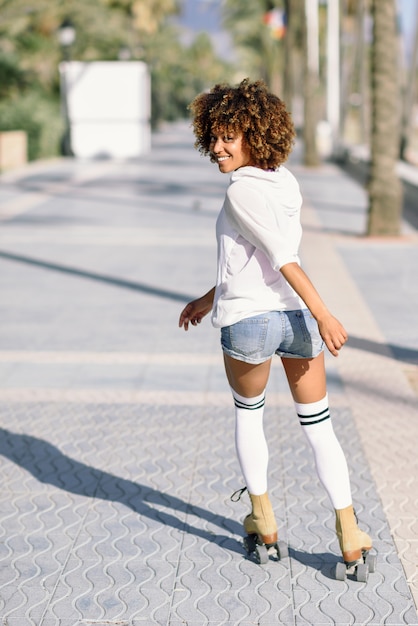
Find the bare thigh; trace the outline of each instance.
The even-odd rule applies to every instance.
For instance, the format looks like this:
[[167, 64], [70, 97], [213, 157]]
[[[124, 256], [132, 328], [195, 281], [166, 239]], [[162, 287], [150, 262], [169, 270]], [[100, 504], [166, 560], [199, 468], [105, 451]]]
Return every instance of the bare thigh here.
[[231, 388], [244, 397], [250, 398], [260, 395], [266, 387], [270, 373], [271, 359], [259, 364], [251, 364], [235, 359], [224, 353], [224, 359], [225, 369], [228, 381]]
[[324, 351], [316, 357], [311, 359], [282, 358], [283, 365], [294, 401], [300, 403], [309, 403], [318, 401], [324, 398], [326, 394], [326, 376], [324, 360]]
[[[324, 398], [326, 394], [326, 375], [324, 361], [324, 352], [312, 359], [281, 358], [293, 399], [300, 403], [309, 403], [318, 401]], [[224, 354], [225, 370], [230, 387], [243, 397], [254, 397], [261, 394], [267, 386], [271, 365], [271, 358], [260, 364], [249, 364]]]

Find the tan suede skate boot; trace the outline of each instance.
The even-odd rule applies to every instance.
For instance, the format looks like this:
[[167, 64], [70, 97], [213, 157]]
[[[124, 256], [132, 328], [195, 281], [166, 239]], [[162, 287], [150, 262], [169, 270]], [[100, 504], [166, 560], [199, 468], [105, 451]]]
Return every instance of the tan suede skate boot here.
[[262, 542], [267, 545], [271, 545], [276, 543], [278, 538], [277, 526], [272, 506], [267, 493], [260, 495], [255, 495], [249, 494], [252, 505], [252, 512], [244, 519], [244, 528], [248, 535], [257, 535]]
[[351, 505], [343, 509], [336, 510], [336, 530], [341, 550], [345, 563], [353, 563], [361, 559], [364, 552], [369, 551], [372, 547], [372, 541], [368, 534], [359, 529], [353, 506]]

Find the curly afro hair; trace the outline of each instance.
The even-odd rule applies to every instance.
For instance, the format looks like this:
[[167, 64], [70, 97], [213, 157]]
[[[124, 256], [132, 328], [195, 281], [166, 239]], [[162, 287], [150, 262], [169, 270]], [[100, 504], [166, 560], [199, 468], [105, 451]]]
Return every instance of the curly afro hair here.
[[[189, 108], [193, 116], [192, 126], [196, 137], [195, 146], [203, 155], [210, 155], [210, 140], [213, 133], [222, 133], [226, 132], [243, 133], [245, 141], [250, 150], [252, 161], [256, 166], [262, 169], [275, 169], [286, 161], [292, 149], [295, 136], [295, 130], [291, 117], [282, 101], [268, 90], [266, 84], [262, 81], [250, 82], [248, 78], [235, 87], [225, 84], [217, 84], [209, 91], [199, 95], [190, 103]], [[211, 162], [215, 160], [211, 155]]]

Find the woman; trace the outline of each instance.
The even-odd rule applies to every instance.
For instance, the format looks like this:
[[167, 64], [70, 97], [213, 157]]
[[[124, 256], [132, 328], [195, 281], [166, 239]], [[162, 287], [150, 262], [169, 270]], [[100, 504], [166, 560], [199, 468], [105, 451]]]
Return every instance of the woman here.
[[251, 83], [247, 78], [238, 86], [216, 85], [210, 92], [199, 94], [190, 105], [196, 139], [195, 146], [224, 172], [232, 175], [223, 206], [217, 221], [218, 265], [216, 286], [201, 297], [187, 304], [180, 316], [179, 325], [187, 331], [190, 324], [195, 327], [211, 310], [213, 326], [220, 328], [226, 373], [235, 403], [236, 450], [253, 509], [244, 521], [245, 532], [267, 547], [277, 543], [277, 526], [267, 491], [268, 450], [263, 428], [264, 403], [272, 356], [277, 353], [281, 358], [302, 428], [314, 452], [317, 471], [336, 512], [336, 529], [345, 565], [361, 563], [363, 554], [371, 548], [371, 538], [358, 528], [352, 504], [349, 476], [346, 459], [333, 430], [328, 406], [324, 360], [324, 344], [335, 357], [348, 338], [340, 322], [330, 313], [300, 265], [298, 250], [302, 232], [300, 221], [301, 196], [296, 178], [283, 166], [292, 148], [295, 135], [293, 124], [283, 102], [269, 91], [262, 81]]

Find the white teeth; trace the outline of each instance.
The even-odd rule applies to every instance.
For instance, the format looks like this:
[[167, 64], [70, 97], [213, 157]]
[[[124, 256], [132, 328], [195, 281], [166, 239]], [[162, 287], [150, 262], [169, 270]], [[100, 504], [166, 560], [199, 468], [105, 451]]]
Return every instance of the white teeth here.
[[225, 157], [220, 157], [218, 158], [218, 162], [221, 162], [226, 160], [230, 157], [227, 156]]

